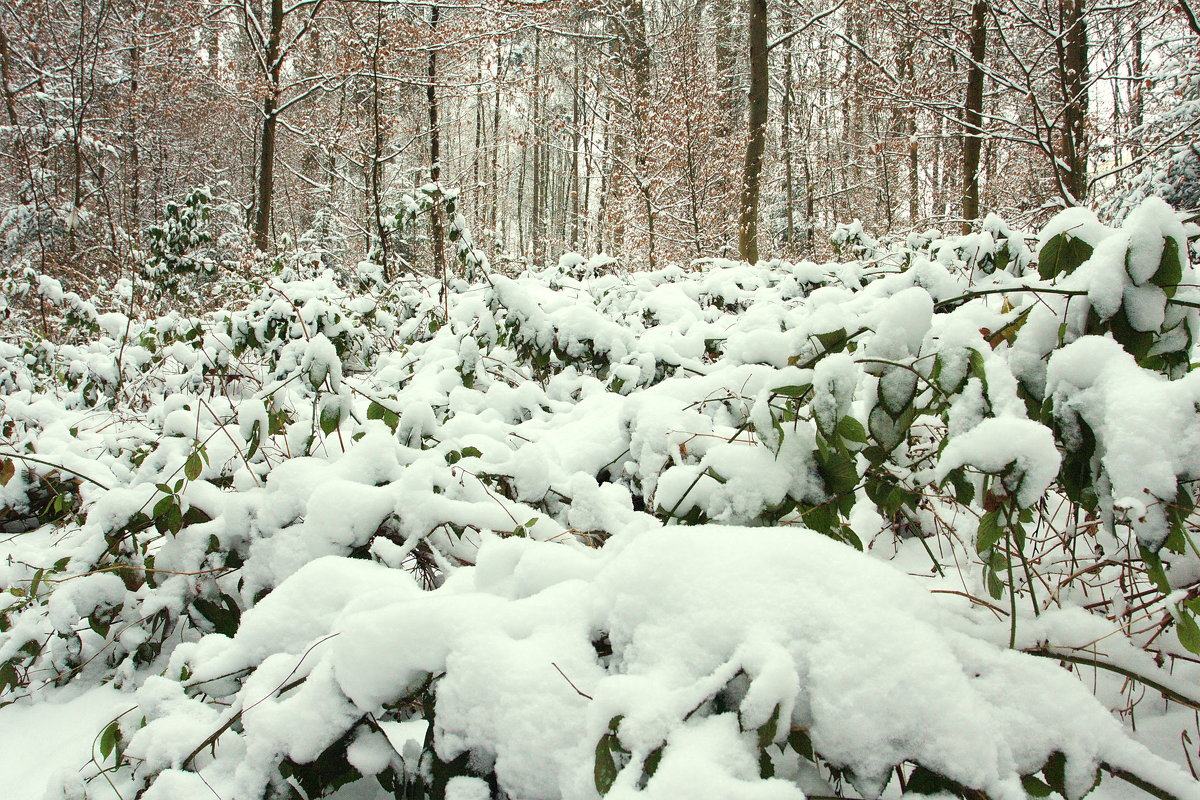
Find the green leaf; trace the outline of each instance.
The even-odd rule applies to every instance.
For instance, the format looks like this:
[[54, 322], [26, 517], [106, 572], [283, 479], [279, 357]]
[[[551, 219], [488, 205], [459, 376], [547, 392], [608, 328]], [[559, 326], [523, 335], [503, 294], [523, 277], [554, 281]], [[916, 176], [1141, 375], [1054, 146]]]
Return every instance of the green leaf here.
[[889, 474], [885, 479], [868, 474], [869, 476], [865, 482], [864, 489], [869, 500], [877, 506], [882, 513], [889, 515], [895, 512], [896, 508], [889, 508], [889, 503], [893, 490], [896, 485], [893, 478]]
[[833, 353], [839, 351], [845, 346], [847, 338], [847, 333], [844, 327], [836, 330], [815, 335], [824, 349], [826, 353]]
[[794, 751], [803, 758], [809, 761], [815, 761], [816, 757], [814, 749], [807, 731], [803, 729], [798, 728], [791, 731], [788, 738], [788, 742]]
[[19, 677], [14, 666], [11, 661], [5, 661], [0, 666], [0, 694], [19, 685]]
[[368, 419], [378, 419], [383, 421], [394, 434], [398, 426], [399, 420], [399, 416], [398, 412], [392, 410], [373, 400], [368, 407], [367, 415]]
[[341, 420], [340, 412], [338, 408], [330, 406], [322, 409], [320, 416], [320, 428], [327, 437], [337, 430]]
[[812, 530], [835, 538], [834, 531], [839, 524], [839, 520], [836, 511], [831, 504], [826, 503], [801, 511], [801, 518], [804, 525]]
[[861, 541], [857, 535], [849, 525], [839, 522], [834, 530], [833, 537], [839, 541], [852, 547], [860, 552], [864, 552], [864, 547]]
[[163, 518], [176, 503], [174, 495], [169, 494], [159, 499], [155, 505], [152, 512], [151, 517], [155, 519]]
[[1144, 564], [1147, 570], [1147, 575], [1155, 584], [1161, 593], [1165, 595], [1170, 593], [1171, 589], [1170, 585], [1165, 574], [1165, 570], [1162, 563], [1157, 554], [1151, 551], [1143, 546], [1139, 546], [1141, 557]]
[[963, 470], [955, 470], [950, 473], [949, 480], [954, 490], [955, 500], [960, 504], [965, 506], [971, 504], [975, 495], [975, 488], [970, 479]]
[[906, 792], [922, 795], [931, 795], [948, 794], [962, 798], [965, 794], [962, 785], [922, 766], [917, 765], [907, 780]]
[[801, 385], [789, 385], [778, 387], [773, 389], [773, 393], [777, 395], [795, 398], [803, 398], [811, 389], [811, 384], [805, 384]]
[[[1087, 423], [1080, 418], [1076, 427], [1078, 431], [1078, 445], [1072, 450], [1065, 452], [1059, 472], [1059, 481], [1068, 499], [1090, 510], [1095, 510], [1095, 496], [1091, 465], [1096, 447], [1095, 435]], [[1055, 437], [1062, 441], [1061, 434]]]
[[111, 622], [106, 622], [100, 619], [93, 613], [87, 617], [89, 628], [103, 639], [107, 638], [111, 626]]
[[228, 595], [222, 594], [220, 598], [223, 603], [219, 604], [204, 598], [196, 598], [192, 604], [195, 609], [202, 617], [210, 622], [216, 632], [232, 637], [236, 634], [239, 625], [241, 612], [235, 601]]
[[598, 793], [603, 796], [610, 791], [620, 771], [617, 755], [624, 752], [616, 733], [621, 717], [617, 716], [610, 721], [609, 731], [602, 736], [598, 742], [595, 750], [594, 771], [594, 782]]
[[1181, 256], [1176, 238], [1170, 237], [1164, 237], [1164, 245], [1159, 268], [1150, 279], [1152, 283], [1162, 288], [1168, 297], [1173, 297], [1183, 276]]
[[99, 746], [102, 759], [106, 759], [113, 753], [117, 746], [120, 736], [120, 729], [117, 721], [113, 720], [104, 729], [101, 734], [99, 742]]
[[186, 512], [183, 513], [182, 520], [184, 525], [191, 525], [211, 521], [211, 516], [200, 508], [193, 505], [189, 505]]
[[1065, 773], [1066, 769], [1066, 756], [1060, 751], [1056, 751], [1050, 757], [1042, 769], [1042, 773], [1050, 787], [1064, 797], [1067, 797]]
[[481, 457], [482, 454], [480, 450], [471, 446], [467, 446], [469, 447], [464, 447], [461, 451], [462, 457]]
[[166, 514], [165, 524], [167, 529], [173, 534], [179, 533], [183, 526], [183, 517], [182, 512], [178, 504], [173, 504]]
[[1004, 592], [1004, 583], [999, 577], [995, 569], [985, 566], [984, 573], [987, 590], [989, 594], [993, 599], [998, 600], [1002, 599]]
[[758, 728], [757, 733], [758, 743], [760, 750], [765, 750], [769, 745], [773, 743], [778, 733], [779, 719], [781, 710], [780, 705], [776, 704], [771, 716], [768, 721]]
[[1200, 654], [1200, 627], [1189, 611], [1182, 604], [1178, 609], [1177, 634], [1180, 642], [1186, 649], [1195, 654]]
[[664, 746], [660, 745], [649, 753], [644, 762], [643, 767], [643, 773], [648, 777], [652, 777], [656, 772], [661, 762]]
[[977, 532], [976, 546], [977, 552], [982, 553], [995, 545], [1004, 535], [1004, 529], [1001, 523], [999, 511], [994, 510], [984, 514], [980, 520]]
[[774, 764], [768, 752], [763, 748], [759, 754], [759, 768], [760, 778], [765, 780], [773, 778], [775, 773]]
[[1035, 798], [1043, 798], [1049, 796], [1054, 790], [1045, 782], [1033, 775], [1022, 776], [1022, 783], [1024, 788], [1028, 795]]
[[851, 457], [836, 451], [818, 449], [815, 454], [816, 463], [826, 483], [830, 493], [839, 495], [853, 491], [858, 484], [858, 476], [854, 461]]
[[1054, 236], [1043, 245], [1038, 255], [1038, 270], [1041, 278], [1049, 279], [1063, 273], [1069, 274], [1092, 256], [1093, 248], [1087, 242], [1064, 231]]
[[866, 429], [858, 420], [849, 416], [841, 418], [837, 425], [836, 432], [844, 439], [848, 441], [866, 445], [868, 441]]
[[971, 347], [968, 351], [969, 373], [979, 379], [986, 394], [988, 385], [985, 362], [983, 353]]
[[249, 448], [245, 457], [247, 461], [253, 458], [259, 447], [261, 442], [262, 426], [261, 420], [256, 420], [252, 426], [249, 442]]
[[193, 451], [188, 457], [185, 463], [184, 469], [184, 473], [189, 481], [194, 481], [201, 475], [203, 468], [203, 463], [198, 451]]
[[993, 271], [1003, 271], [1007, 268], [1010, 258], [1010, 253], [1008, 247], [1006, 246], [995, 254], [992, 267]]
[[885, 456], [897, 447], [903, 440], [906, 434], [906, 429], [881, 406], [877, 405], [870, 413], [868, 417], [868, 428], [872, 437]]

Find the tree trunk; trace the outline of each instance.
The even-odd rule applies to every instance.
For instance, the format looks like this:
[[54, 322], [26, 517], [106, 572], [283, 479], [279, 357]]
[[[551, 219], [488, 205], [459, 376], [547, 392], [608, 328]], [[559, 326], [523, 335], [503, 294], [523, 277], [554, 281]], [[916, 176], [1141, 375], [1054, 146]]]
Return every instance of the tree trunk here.
[[136, 234], [141, 228], [140, 188], [141, 174], [138, 115], [139, 95], [139, 83], [141, 60], [140, 42], [135, 32], [131, 37], [129, 52], [129, 111], [126, 134], [129, 145], [129, 220], [130, 230]]
[[263, 106], [263, 122], [259, 160], [260, 164], [257, 185], [257, 206], [253, 234], [254, 246], [261, 251], [266, 251], [269, 243], [274, 182], [274, 161], [276, 145], [277, 113], [280, 91], [281, 60], [279, 56], [284, 16], [283, 0], [271, 0], [270, 11], [268, 50], [266, 60], [269, 82]]
[[1062, 0], [1062, 38], [1060, 63], [1064, 104], [1063, 159], [1067, 173], [1063, 185], [1067, 195], [1064, 199], [1073, 205], [1082, 204], [1086, 199], [1088, 188], [1088, 154], [1089, 146], [1086, 129], [1086, 121], [1088, 110], [1088, 41], [1083, 0]]
[[983, 131], [982, 124], [984, 73], [983, 65], [986, 57], [986, 33], [988, 10], [988, 0], [975, 0], [972, 11], [970, 50], [971, 61], [968, 66], [964, 116], [963, 156], [962, 229], [964, 234], [970, 233], [972, 221], [978, 218], [980, 213], [980, 193], [979, 170]]
[[767, 0], [750, 0], [749, 41], [750, 82], [749, 93], [749, 138], [746, 146], [739, 223], [739, 257], [751, 263], [757, 262], [759, 255], [757, 240], [761, 174], [769, 107], [768, 52]]
[[382, 183], [383, 167], [382, 163], [384, 140], [381, 105], [383, 88], [379, 79], [379, 63], [380, 47], [383, 37], [383, 23], [382, 6], [377, 6], [376, 15], [376, 27], [371, 57], [372, 101], [372, 147], [370, 171], [370, 180], [372, 211], [382, 262], [384, 280], [388, 281], [392, 280], [389, 247], [388, 226], [384, 224], [383, 194]]
[[734, 130], [733, 121], [737, 115], [736, 86], [737, 82], [735, 74], [736, 62], [735, 49], [733, 41], [735, 24], [732, 0], [714, 0], [714, 13], [716, 25], [715, 42], [715, 66], [719, 83], [720, 113], [718, 117], [718, 136], [729, 137]]
[[498, 57], [497, 60], [491, 131], [492, 135], [491, 145], [492, 149], [491, 158], [491, 188], [490, 227], [498, 237], [503, 236], [499, 228], [500, 197], [504, 194], [501, 190], [499, 165], [501, 113], [501, 94], [500, 87], [503, 76], [503, 60]]
[[792, 98], [793, 94], [792, 79], [793, 58], [792, 39], [788, 39], [785, 55], [785, 75], [782, 99], [782, 113], [780, 147], [784, 163], [786, 206], [786, 241], [789, 249], [794, 247], [795, 242], [794, 183], [792, 141]]
[[530, 215], [531, 258], [536, 268], [542, 267], [543, 253], [542, 207], [544, 200], [542, 189], [544, 168], [542, 147], [540, 142], [541, 130], [541, 38], [540, 29], [535, 32], [533, 76], [532, 121], [531, 137], [532, 141], [532, 165], [531, 188], [532, 193]]
[[623, 54], [633, 78], [634, 88], [631, 112], [633, 124], [632, 140], [635, 180], [645, 212], [648, 237], [648, 266], [652, 269], [656, 267], [655, 240], [655, 211], [648, 171], [648, 152], [650, 148], [650, 131], [649, 112], [651, 85], [651, 55], [647, 34], [645, 8], [642, 0], [621, 0], [621, 23], [619, 27], [622, 32]]
[[[441, 181], [441, 159], [438, 106], [436, 86], [437, 74], [437, 48], [430, 46], [427, 65], [427, 85], [426, 89], [428, 110], [430, 169], [431, 182], [436, 185]], [[443, 297], [448, 289], [445, 282], [447, 276], [446, 272], [444, 224], [439, 206], [435, 203], [430, 213], [431, 239], [435, 273], [443, 279]], [[440, 8], [435, 4], [430, 7], [430, 29], [436, 31], [440, 16]]]
[[[570, 227], [569, 234], [566, 238], [572, 251], [579, 248], [580, 229], [580, 191], [579, 180], [581, 129], [584, 110], [581, 96], [586, 90], [581, 79], [582, 73], [581, 54], [578, 39], [574, 44], [571, 140], [571, 156], [568, 192], [570, 207], [569, 213]], [[579, 29], [577, 16], [575, 29]]]
[[[1140, 27], [1134, 32], [1133, 51], [1130, 65], [1131, 81], [1131, 87], [1129, 101], [1130, 128], [1134, 132], [1144, 124], [1144, 92], [1145, 80], [1144, 76], [1142, 31]], [[1132, 157], [1137, 158], [1142, 152], [1142, 135], [1136, 135], [1132, 137]]]

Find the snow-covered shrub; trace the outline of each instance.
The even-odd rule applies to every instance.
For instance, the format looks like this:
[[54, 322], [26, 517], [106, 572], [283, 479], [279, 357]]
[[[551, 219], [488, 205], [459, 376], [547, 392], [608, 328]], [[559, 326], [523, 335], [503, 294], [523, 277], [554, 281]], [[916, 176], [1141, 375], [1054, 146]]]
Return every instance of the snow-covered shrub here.
[[177, 288], [179, 275], [185, 273], [212, 273], [217, 267], [216, 261], [203, 248], [214, 240], [209, 225], [211, 194], [207, 188], [195, 188], [180, 204], [166, 203], [163, 223], [146, 228], [143, 248], [140, 252], [142, 272], [146, 278], [155, 281], [164, 292]]
[[[98, 311], [97, 333], [74, 345], [28, 342], [0, 347], [0, 526], [14, 534], [0, 569], [0, 704], [71, 683], [109, 682], [131, 695], [133, 708], [102, 731], [90, 766], [55, 789], [65, 796], [243, 800], [290, 796], [732, 797], [872, 796], [883, 790], [973, 798], [1077, 797], [1113, 775], [1172, 798], [1200, 797], [1187, 773], [1137, 744], [1105, 706], [1129, 706], [1143, 689], [1178, 711], [1196, 703], [1200, 558], [1194, 547], [1200, 388], [1190, 367], [1198, 302], [1184, 225], [1152, 202], [1114, 231], [1074, 210], [1050, 223], [1035, 261], [1023, 236], [990, 218], [976, 234], [872, 245], [869, 261], [742, 264], [718, 259], [642, 273], [570, 257], [552, 269], [467, 281], [377, 280], [289, 254], [245, 284], [241, 302], [215, 313], [153, 317]], [[83, 367], [109, 377], [88, 393], [68, 379]], [[1081, 683], [1055, 661], [1116, 677]]]

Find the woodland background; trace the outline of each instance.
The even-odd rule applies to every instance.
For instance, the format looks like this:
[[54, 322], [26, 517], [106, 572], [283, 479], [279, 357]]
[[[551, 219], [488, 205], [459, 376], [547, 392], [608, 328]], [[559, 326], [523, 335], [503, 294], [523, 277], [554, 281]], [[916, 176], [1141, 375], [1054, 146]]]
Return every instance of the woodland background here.
[[1086, 203], [1117, 219], [1147, 194], [1159, 194], [1179, 209], [1200, 206], [1200, 60], [1198, 12], [1190, 0], [1110, 2], [1095, 0], [820, 0], [563, 0], [559, 2], [471, 2], [7, 0], [0, 7], [0, 76], [4, 85], [0, 132], [0, 261], [23, 262], [84, 289], [130, 270], [139, 236], [194, 187], [210, 186], [226, 263], [303, 240], [339, 261], [373, 260], [389, 273], [440, 269], [444, 219], [435, 213], [419, 236], [394, 223], [401, 194], [432, 181], [460, 190], [459, 212], [494, 262], [546, 263], [566, 251], [603, 252], [650, 268], [706, 255], [820, 257], [835, 226], [858, 218], [869, 231], [956, 231], [987, 212], [1035, 228], [1060, 207]]

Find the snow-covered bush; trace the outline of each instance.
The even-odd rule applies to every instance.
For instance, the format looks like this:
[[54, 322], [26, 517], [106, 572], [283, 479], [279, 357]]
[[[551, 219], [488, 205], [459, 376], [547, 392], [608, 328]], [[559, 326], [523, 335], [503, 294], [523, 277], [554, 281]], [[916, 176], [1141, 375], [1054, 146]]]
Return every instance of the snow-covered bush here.
[[[218, 312], [150, 317], [94, 309], [95, 331], [74, 343], [0, 342], [0, 526], [9, 536], [0, 575], [0, 703], [23, 702], [63, 685], [107, 682], [130, 694], [132, 707], [99, 734], [89, 766], [52, 787], [58, 796], [249, 800], [264, 797], [742, 797], [873, 796], [882, 791], [1013, 799], [1055, 793], [1072, 800], [1113, 775], [1167, 797], [1200, 798], [1195, 780], [1134, 740], [1107, 706], [1131, 709], [1140, 693], [1164, 698], [1180, 720], [1198, 698], [1200, 557], [1194, 545], [1200, 386], [1191, 368], [1200, 302], [1187, 229], [1165, 205], [1151, 200], [1114, 231], [1080, 211], [1065, 212], [1042, 233], [1036, 259], [1024, 236], [992, 218], [969, 237], [930, 233], [885, 245], [850, 227], [842, 241], [868, 259], [829, 264], [713, 261], [627, 273], [602, 258], [564, 257], [555, 268], [500, 276], [476, 261], [477, 280], [383, 280], [292, 253], [243, 283], [241, 300]], [[1090, 670], [1084, 684], [1060, 665]]]

